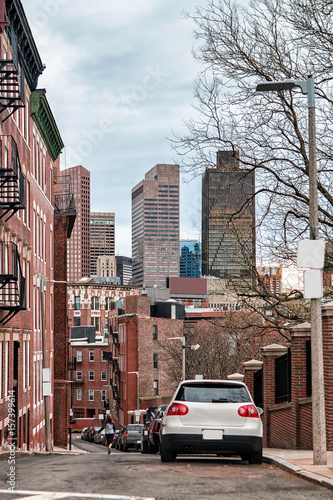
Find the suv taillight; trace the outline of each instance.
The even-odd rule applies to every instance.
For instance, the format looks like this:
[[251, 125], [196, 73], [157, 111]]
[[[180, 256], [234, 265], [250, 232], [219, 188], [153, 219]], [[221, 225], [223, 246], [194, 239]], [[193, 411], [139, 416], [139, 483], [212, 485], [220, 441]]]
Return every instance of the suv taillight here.
[[241, 406], [238, 410], [238, 414], [242, 417], [250, 417], [259, 418], [259, 415], [257, 409], [254, 405], [243, 405], [245, 406]]
[[187, 414], [189, 410], [187, 406], [183, 404], [177, 403], [173, 403], [169, 408], [167, 414], [168, 415], [175, 415], [182, 416]]
[[126, 436], [124, 437], [128, 438], [128, 432], [126, 432]]

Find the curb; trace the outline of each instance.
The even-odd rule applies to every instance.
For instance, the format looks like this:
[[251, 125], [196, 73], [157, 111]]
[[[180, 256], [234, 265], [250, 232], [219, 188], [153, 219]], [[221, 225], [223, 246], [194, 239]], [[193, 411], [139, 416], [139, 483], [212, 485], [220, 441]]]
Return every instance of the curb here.
[[276, 465], [283, 470], [288, 472], [296, 476], [332, 490], [333, 490], [333, 480], [308, 471], [285, 460], [277, 457], [268, 455], [263, 455], [263, 462], [270, 464]]

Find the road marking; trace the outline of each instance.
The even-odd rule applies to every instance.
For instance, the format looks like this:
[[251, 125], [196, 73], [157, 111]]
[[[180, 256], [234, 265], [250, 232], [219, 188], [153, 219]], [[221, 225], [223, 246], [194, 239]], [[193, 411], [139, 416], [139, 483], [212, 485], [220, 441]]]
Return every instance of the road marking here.
[[22, 500], [54, 500], [62, 499], [67, 497], [72, 498], [80, 498], [109, 500], [157, 500], [153, 497], [146, 497], [106, 494], [77, 493], [69, 492], [55, 492], [39, 491], [17, 490], [0, 490], [0, 497], [3, 498], [2, 494], [29, 495], [19, 499]]

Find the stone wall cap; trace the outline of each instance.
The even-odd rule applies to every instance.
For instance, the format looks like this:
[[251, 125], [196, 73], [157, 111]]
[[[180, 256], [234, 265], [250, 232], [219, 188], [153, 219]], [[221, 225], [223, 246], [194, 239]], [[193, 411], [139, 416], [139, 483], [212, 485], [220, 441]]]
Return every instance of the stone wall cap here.
[[323, 305], [322, 308], [322, 315], [325, 316], [333, 316], [333, 302], [329, 302], [329, 303]]
[[280, 355], [285, 353], [289, 349], [285, 346], [284, 346], [277, 344], [274, 344], [260, 348], [260, 350], [264, 356], [276, 355]]
[[243, 363], [243, 368], [247, 370], [255, 369], [259, 369], [262, 367], [263, 363], [264, 362], [257, 360], [253, 359]]
[[292, 337], [303, 336], [310, 336], [311, 334], [311, 323], [309, 322], [304, 322], [304, 323], [297, 325], [293, 326], [295, 327], [290, 328]]
[[227, 378], [228, 380], [232, 380], [243, 381], [244, 379], [244, 375], [239, 373], [233, 373], [235, 374], [228, 375]]

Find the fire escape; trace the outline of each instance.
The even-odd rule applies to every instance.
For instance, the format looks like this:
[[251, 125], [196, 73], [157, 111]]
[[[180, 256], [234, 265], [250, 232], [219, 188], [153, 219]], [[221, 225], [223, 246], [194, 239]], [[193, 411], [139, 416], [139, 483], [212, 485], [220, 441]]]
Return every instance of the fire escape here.
[[[0, 136], [0, 217], [3, 222], [7, 221], [19, 210], [25, 208], [25, 179], [22, 173], [17, 144], [12, 136]], [[12, 48], [11, 55], [3, 53], [3, 49], [1, 46], [0, 61], [0, 117], [5, 110], [9, 111], [2, 121], [6, 120], [19, 108], [25, 106], [24, 91], [24, 74], [20, 70], [18, 60], [18, 51], [17, 42], [14, 30], [9, 24], [7, 17], [4, 0], [0, 0], [0, 34], [6, 30]], [[15, 242], [3, 241], [1, 250], [0, 273], [0, 311], [5, 311], [0, 320], [0, 324], [4, 325], [20, 311], [26, 309], [26, 283], [22, 271], [18, 248]]]
[[8, 57], [9, 54], [5, 54], [1, 53], [0, 66], [0, 105], [1, 103], [0, 116], [6, 110], [10, 111], [3, 120], [4, 123], [16, 110], [25, 106], [24, 83], [24, 73], [20, 68], [19, 63], [17, 39], [13, 27], [9, 24], [6, 12], [4, 0], [0, 0], [0, 33], [6, 29], [12, 48], [12, 54]]

